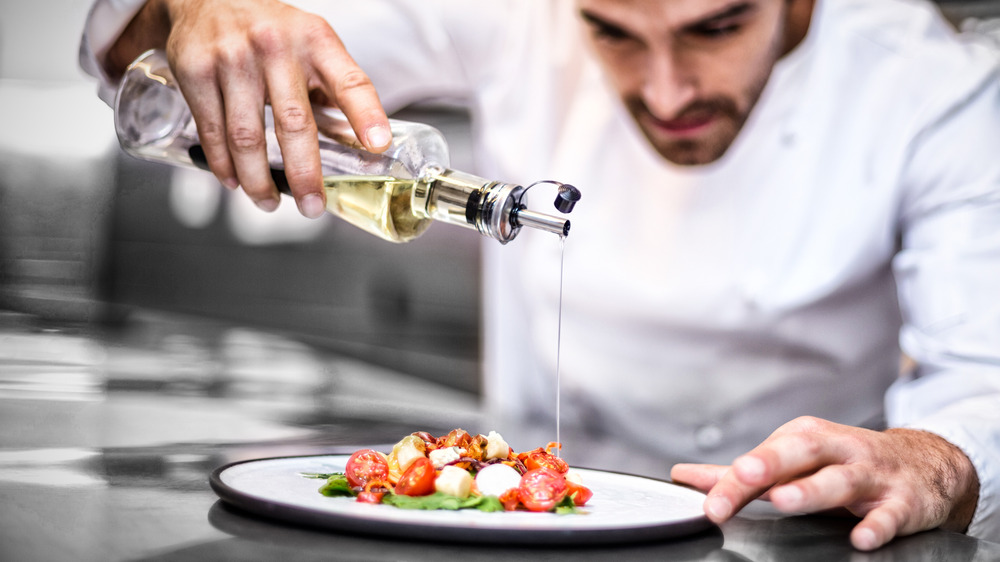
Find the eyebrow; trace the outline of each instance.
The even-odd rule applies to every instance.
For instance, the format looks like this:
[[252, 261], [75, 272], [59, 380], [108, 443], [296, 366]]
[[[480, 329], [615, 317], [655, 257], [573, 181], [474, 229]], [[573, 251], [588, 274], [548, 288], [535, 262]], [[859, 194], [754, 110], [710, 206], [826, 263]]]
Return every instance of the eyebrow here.
[[741, 16], [753, 10], [756, 6], [751, 1], [742, 0], [720, 8], [717, 12], [708, 14], [693, 22], [684, 25], [683, 28], [692, 28], [714, 23], [718, 21]]
[[[694, 21], [686, 23], [681, 26], [682, 29], [691, 29], [709, 25], [718, 21], [740, 16], [751, 11], [756, 7], [753, 2], [746, 0], [739, 0], [722, 7], [715, 12], [700, 17]], [[627, 32], [621, 25], [609, 21], [585, 9], [580, 9], [580, 16], [589, 23], [602, 27]]]
[[625, 31], [621, 26], [610, 22], [592, 13], [585, 9], [580, 9], [580, 16], [587, 22], [599, 27], [617, 30], [623, 32]]

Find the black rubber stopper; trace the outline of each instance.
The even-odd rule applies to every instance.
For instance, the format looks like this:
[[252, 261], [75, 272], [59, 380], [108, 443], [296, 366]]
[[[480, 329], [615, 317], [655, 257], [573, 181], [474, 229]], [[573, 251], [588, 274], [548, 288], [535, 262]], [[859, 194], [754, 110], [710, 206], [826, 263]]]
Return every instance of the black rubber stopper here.
[[564, 214], [570, 213], [573, 209], [575, 205], [581, 198], [581, 192], [572, 185], [564, 184], [560, 186], [559, 191], [554, 203], [555, 206], [558, 211]]

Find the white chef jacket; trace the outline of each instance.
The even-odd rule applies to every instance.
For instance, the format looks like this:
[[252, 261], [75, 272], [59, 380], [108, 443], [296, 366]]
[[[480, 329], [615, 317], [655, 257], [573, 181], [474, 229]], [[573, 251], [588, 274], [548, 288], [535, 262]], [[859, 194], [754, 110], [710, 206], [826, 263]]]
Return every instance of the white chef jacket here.
[[[726, 462], [756, 445], [783, 422], [807, 414], [862, 427], [905, 426], [936, 432], [961, 448], [974, 463], [981, 482], [980, 499], [969, 534], [1000, 541], [1000, 96], [997, 55], [983, 45], [954, 35], [929, 3], [903, 0], [819, 0], [807, 39], [779, 63], [739, 138], [720, 161], [701, 167], [678, 167], [665, 162], [645, 142], [587, 52], [571, 1], [516, 0], [475, 3], [445, 0], [298, 3], [329, 18], [390, 109], [427, 97], [462, 101], [472, 112], [477, 174], [519, 184], [551, 178], [576, 185], [583, 191], [565, 246], [552, 234], [526, 231], [505, 247], [486, 241], [484, 264], [485, 397], [495, 425], [512, 443], [538, 429], [551, 438], [558, 408], [566, 456], [595, 466], [664, 474], [670, 461], [687, 460]], [[97, 0], [82, 43], [82, 66], [101, 78], [106, 100], [112, 87], [95, 62], [137, 8], [135, 0]], [[919, 366], [900, 377], [900, 348]], [[532, 207], [545, 212], [552, 192], [533, 195]], [[562, 271], [562, 325], [558, 323]], [[562, 343], [557, 378], [557, 337]]]

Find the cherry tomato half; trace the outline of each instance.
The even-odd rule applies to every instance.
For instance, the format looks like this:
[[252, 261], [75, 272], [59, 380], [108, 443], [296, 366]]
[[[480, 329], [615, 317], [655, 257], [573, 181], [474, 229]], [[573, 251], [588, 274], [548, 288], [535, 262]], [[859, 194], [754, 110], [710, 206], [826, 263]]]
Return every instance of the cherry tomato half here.
[[358, 493], [356, 501], [363, 503], [380, 504], [385, 494], [382, 492], [362, 491]]
[[518, 489], [518, 496], [522, 504], [530, 511], [548, 511], [555, 507], [567, 494], [568, 488], [565, 478], [558, 472], [549, 468], [538, 468], [527, 472], [521, 478]]
[[584, 486], [567, 480], [568, 489], [567, 494], [573, 498], [574, 505], [579, 506], [585, 505], [593, 496], [593, 492]]
[[411, 496], [422, 496], [432, 494], [435, 490], [435, 469], [431, 461], [426, 457], [420, 457], [413, 462], [401, 476], [395, 487], [395, 494]]
[[349, 484], [355, 488], [363, 488], [370, 480], [388, 480], [388, 464], [384, 455], [372, 449], [361, 449], [352, 454], [346, 463], [345, 474]]
[[525, 467], [529, 470], [540, 468], [549, 468], [559, 473], [563, 473], [567, 472], [569, 468], [567, 463], [560, 458], [540, 448], [528, 452], [523, 460]]

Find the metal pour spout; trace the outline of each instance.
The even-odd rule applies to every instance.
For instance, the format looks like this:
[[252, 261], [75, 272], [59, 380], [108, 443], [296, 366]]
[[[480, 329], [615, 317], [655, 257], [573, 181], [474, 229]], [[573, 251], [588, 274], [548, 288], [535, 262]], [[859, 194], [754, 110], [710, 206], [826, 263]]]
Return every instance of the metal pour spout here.
[[569, 220], [560, 218], [529, 210], [522, 203], [525, 193], [532, 187], [542, 184], [549, 184], [557, 186], [558, 191], [554, 204], [555, 208], [562, 214], [567, 214], [571, 212], [581, 197], [580, 191], [574, 186], [559, 182], [546, 180], [531, 184], [520, 193], [517, 199], [518, 206], [512, 213], [512, 222], [518, 226], [526, 226], [554, 233], [562, 237], [568, 236], [571, 224]]
[[552, 216], [522, 208], [514, 212], [512, 221], [518, 226], [526, 226], [550, 232], [558, 235], [564, 237], [568, 235], [571, 224], [569, 220]]

